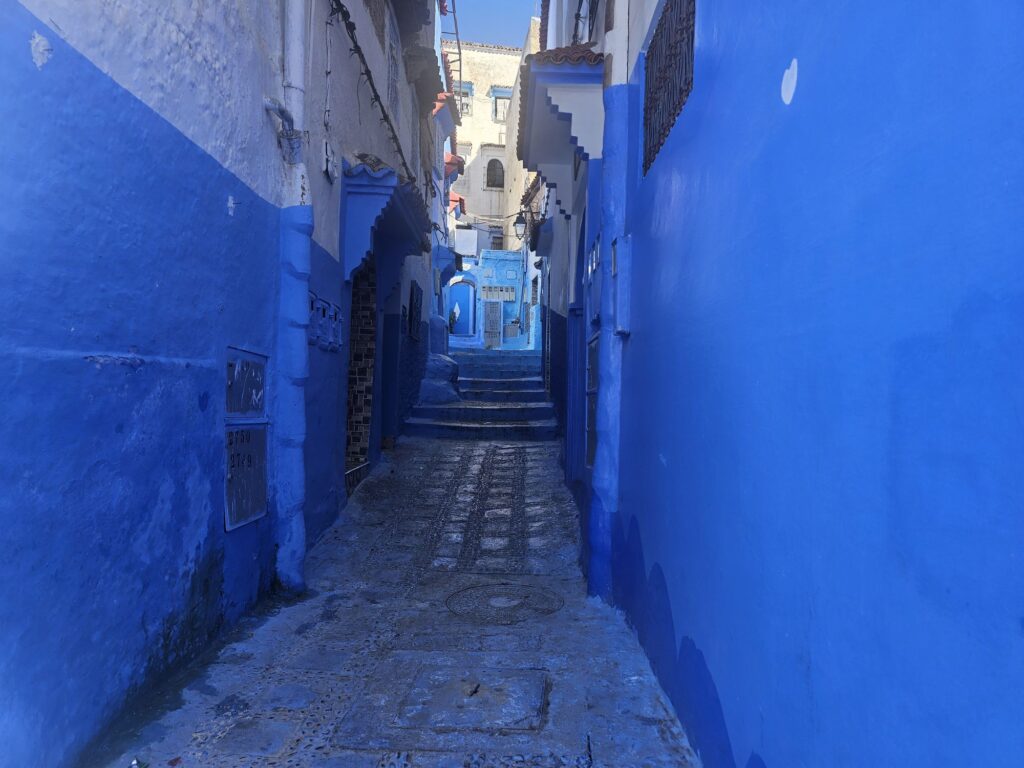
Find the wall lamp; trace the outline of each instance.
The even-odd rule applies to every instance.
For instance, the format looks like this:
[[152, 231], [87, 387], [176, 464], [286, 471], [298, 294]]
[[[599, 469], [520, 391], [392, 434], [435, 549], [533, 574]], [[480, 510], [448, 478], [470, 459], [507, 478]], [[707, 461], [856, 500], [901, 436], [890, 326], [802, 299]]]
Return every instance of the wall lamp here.
[[521, 240], [525, 237], [527, 226], [527, 221], [522, 211], [520, 211], [516, 217], [514, 224], [514, 231], [517, 238]]

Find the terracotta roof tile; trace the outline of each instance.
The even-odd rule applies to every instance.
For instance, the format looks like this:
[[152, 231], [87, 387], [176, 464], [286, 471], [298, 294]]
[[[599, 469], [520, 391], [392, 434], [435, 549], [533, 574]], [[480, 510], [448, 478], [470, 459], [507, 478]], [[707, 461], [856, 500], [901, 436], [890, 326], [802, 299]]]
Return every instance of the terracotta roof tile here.
[[463, 215], [466, 213], [466, 202], [464, 197], [453, 192], [451, 192], [449, 196], [449, 212], [453, 211], [458, 207]]
[[452, 114], [454, 124], [457, 126], [461, 125], [461, 117], [459, 113], [457, 102], [453, 93], [447, 92], [437, 94], [432, 114], [436, 116], [445, 106], [448, 106]]
[[464, 173], [465, 169], [465, 159], [459, 155], [449, 152], [445, 152], [445, 175], [450, 176], [453, 172]]
[[594, 50], [594, 42], [589, 43], [583, 43], [545, 50], [529, 55], [526, 60], [538, 64], [586, 64], [595, 65], [603, 63], [604, 54]]
[[526, 56], [520, 69], [519, 122], [517, 141], [517, 155], [519, 159], [523, 160], [524, 137], [526, 132], [526, 122], [528, 91], [529, 69], [532, 64], [576, 65], [580, 64], [595, 65], [603, 64], [604, 54], [594, 50], [594, 43], [590, 42], [544, 50]]
[[[454, 78], [449, 56], [447, 51], [442, 50], [442, 62], [445, 79], [445, 87], [449, 93], [454, 93]], [[449, 104], [456, 118], [456, 125], [461, 125], [461, 116], [457, 100], [454, 100]], [[451, 135], [451, 145], [453, 148], [457, 146], [457, 131], [453, 131]]]

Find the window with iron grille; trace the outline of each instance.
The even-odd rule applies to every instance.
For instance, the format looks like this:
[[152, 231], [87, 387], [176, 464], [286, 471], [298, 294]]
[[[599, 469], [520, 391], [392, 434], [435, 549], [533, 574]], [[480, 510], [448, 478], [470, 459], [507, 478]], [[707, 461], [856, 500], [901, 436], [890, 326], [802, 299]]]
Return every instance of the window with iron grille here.
[[455, 94], [457, 99], [459, 112], [461, 116], [471, 116], [473, 104], [473, 90], [471, 84], [464, 84], [455, 88]]
[[504, 234], [501, 227], [490, 227], [490, 233], [491, 249], [498, 250], [504, 250]]
[[507, 118], [507, 113], [510, 100], [509, 98], [499, 97], [494, 97], [493, 112], [492, 116], [494, 121], [500, 123], [505, 123]]
[[664, 7], [646, 56], [644, 120], [644, 173], [649, 169], [677, 119], [693, 88], [695, 15], [695, 0], [667, 0]]

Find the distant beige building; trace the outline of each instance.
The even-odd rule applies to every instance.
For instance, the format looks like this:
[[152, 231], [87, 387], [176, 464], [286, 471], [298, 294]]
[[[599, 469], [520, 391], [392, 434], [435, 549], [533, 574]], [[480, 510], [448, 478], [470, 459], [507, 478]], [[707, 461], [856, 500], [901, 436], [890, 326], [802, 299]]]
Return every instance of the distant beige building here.
[[[461, 92], [457, 92], [461, 115], [456, 152], [466, 160], [466, 169], [453, 186], [453, 192], [466, 198], [466, 212], [456, 224], [456, 250], [465, 255], [475, 255], [487, 248], [516, 248], [518, 243], [506, 243], [505, 218], [508, 206], [509, 182], [506, 146], [509, 133], [508, 112], [522, 54], [521, 48], [463, 41], [461, 45]], [[445, 42], [442, 48], [453, 58], [458, 57], [454, 44]], [[454, 65], [455, 74], [458, 79], [458, 66]]]
[[[524, 243], [515, 235], [514, 224], [517, 214], [524, 209], [524, 204], [530, 205], [532, 201], [523, 199], [536, 181], [536, 173], [527, 170], [518, 158], [517, 147], [520, 108], [519, 99], [519, 72], [517, 68], [512, 97], [508, 108], [505, 167], [506, 179], [505, 211], [504, 209], [506, 249], [519, 249]], [[520, 63], [529, 55], [540, 51], [540, 18], [532, 17], [521, 54]], [[532, 204], [537, 205], [543, 196], [534, 192]]]

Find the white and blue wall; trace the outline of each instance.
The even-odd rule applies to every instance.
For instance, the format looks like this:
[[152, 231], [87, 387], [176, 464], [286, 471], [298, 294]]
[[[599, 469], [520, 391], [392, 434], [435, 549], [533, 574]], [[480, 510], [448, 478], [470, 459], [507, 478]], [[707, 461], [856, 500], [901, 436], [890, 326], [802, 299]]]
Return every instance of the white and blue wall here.
[[[184, 2], [144, 5], [29, 0], [0, 4], [0, 137], [0, 360], [5, 368], [5, 417], [0, 424], [0, 511], [6, 554], [0, 567], [0, 763], [69, 766], [132, 694], [196, 652], [280, 581], [301, 587], [303, 548], [335, 520], [344, 499], [344, 458], [350, 290], [344, 273], [342, 179], [331, 180], [319, 169], [325, 136], [338, 154], [369, 151], [393, 163], [391, 138], [359, 128], [355, 111], [342, 109], [359, 77], [340, 24], [326, 25], [327, 4], [315, 4], [306, 70], [323, 72], [324, 35], [333, 34], [334, 84], [311, 80], [306, 91], [311, 136], [305, 147], [309, 173], [302, 206], [285, 198], [286, 167], [265, 98], [282, 99], [282, 17], [278, 3], [240, 3], [233, 14]], [[236, 349], [266, 362], [265, 400], [257, 418], [268, 429], [266, 514], [240, 527], [226, 525], [227, 364]], [[407, 268], [402, 255], [388, 268], [405, 304], [413, 280], [430, 296], [432, 277], [423, 257]], [[371, 67], [383, 83], [384, 58], [364, 5], [351, 7]], [[399, 136], [410, 158], [418, 110], [403, 71]], [[397, 349], [403, 377], [417, 375], [417, 351], [404, 343]], [[333, 105], [333, 128], [321, 118], [325, 98]]]
[[[697, 1], [695, 89], [647, 173], [642, 167], [644, 57], [660, 4], [639, 2], [616, 14], [616, 31], [630, 34], [604, 44], [614, 57], [606, 104], [601, 263], [617, 248], [618, 275], [602, 288], [602, 327], [619, 336], [617, 355], [602, 354], [598, 455], [590, 514], [608, 523], [588, 530], [588, 541], [609, 547], [612, 570], [608, 593], [627, 613], [706, 768], [805, 766], [1016, 765], [1024, 751], [1024, 727], [1019, 692], [1024, 685], [1024, 488], [1018, 480], [1024, 449], [1021, 343], [1024, 324], [1024, 113], [1018, 75], [1024, 68], [1024, 9], [1012, 2], [932, 7], [926, 15], [906, 4], [714, 3]], [[555, 1], [553, 15], [576, 6]]]
[[[525, 313], [529, 307], [529, 295], [525, 287], [526, 273], [524, 251], [496, 250], [484, 249], [478, 258], [464, 258], [464, 271], [455, 275], [443, 291], [447, 316], [459, 304], [459, 318], [456, 322], [451, 342], [454, 347], [479, 347], [484, 345], [484, 296], [486, 288], [501, 288], [514, 290], [514, 301], [502, 301], [502, 330], [501, 349], [530, 349], [531, 337], [526, 334]], [[518, 321], [520, 329], [519, 336], [505, 338], [505, 327]]]
[[[275, 538], [270, 515], [228, 533], [225, 529], [225, 368], [229, 346], [270, 357], [274, 344], [281, 209], [17, 2], [0, 6], [0, 82], [5, 116], [0, 161], [4, 171], [0, 192], [0, 323], [6, 406], [0, 432], [0, 506], [6, 554], [0, 567], [0, 732], [5, 759], [19, 765], [66, 765], [133, 689], [151, 676], [192, 653], [257, 599], [274, 579]], [[267, 147], [276, 174], [280, 162], [271, 125], [252, 134]]]

